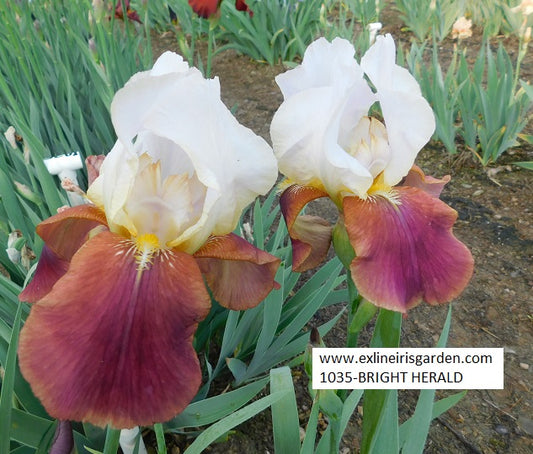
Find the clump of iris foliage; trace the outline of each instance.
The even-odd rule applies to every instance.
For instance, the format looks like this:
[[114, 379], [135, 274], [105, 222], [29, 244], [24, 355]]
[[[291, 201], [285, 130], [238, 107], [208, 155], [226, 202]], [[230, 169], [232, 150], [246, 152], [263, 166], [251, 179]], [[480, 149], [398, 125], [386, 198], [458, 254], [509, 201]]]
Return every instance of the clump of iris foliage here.
[[[510, 9], [520, 2], [511, 0], [491, 2], [440, 0], [431, 9], [428, 2], [333, 1], [248, 1], [253, 17], [234, 10], [233, 2], [223, 1], [217, 22], [196, 17], [185, 0], [131, 2], [143, 24], [115, 19], [112, 3], [102, 17], [96, 17], [90, 1], [0, 0], [0, 130], [13, 126], [16, 132], [14, 147], [5, 139], [0, 144], [0, 353], [2, 384], [0, 399], [0, 453], [47, 452], [58, 423], [49, 417], [18, 369], [16, 352], [20, 328], [29, 312], [29, 305], [18, 303], [18, 296], [35, 267], [32, 254], [38, 257], [43, 244], [34, 227], [69, 202], [55, 177], [49, 174], [42, 159], [79, 150], [83, 157], [109, 152], [115, 140], [108, 110], [114, 93], [136, 72], [152, 67], [151, 32], [172, 31], [186, 61], [204, 67], [197, 48], [209, 38], [214, 53], [232, 49], [272, 65], [282, 62], [293, 66], [316, 36], [341, 36], [355, 42], [359, 57], [368, 47], [367, 24], [379, 20], [382, 7], [397, 8], [415, 39], [409, 50], [404, 50], [404, 59], [419, 82], [437, 117], [436, 139], [451, 153], [456, 153], [458, 136], [484, 165], [496, 162], [503, 152], [517, 143], [525, 126], [533, 95], [530, 86], [519, 78], [520, 62], [513, 62], [504, 46], [492, 49], [489, 40], [498, 33], [514, 33], [521, 37], [519, 54], [528, 48]], [[251, 206], [240, 225], [240, 232], [252, 231], [249, 241], [283, 260], [275, 280], [281, 284], [256, 308], [241, 312], [228, 310], [216, 304], [196, 332], [195, 347], [204, 364], [204, 383], [193, 403], [172, 421], [154, 426], [160, 452], [165, 452], [164, 432], [184, 433], [194, 439], [186, 453], [199, 453], [238, 424], [265, 410], [271, 408], [276, 452], [328, 452], [337, 445], [363, 392], [321, 391], [315, 396], [304, 439], [300, 440], [298, 415], [290, 369], [281, 365], [307, 364], [308, 324], [319, 309], [349, 300], [341, 263], [335, 257], [304, 281], [291, 268], [291, 247], [273, 191], [266, 199]], [[399, 426], [395, 391], [376, 396], [382, 406], [369, 416], [363, 445], [372, 450], [384, 440], [392, 440], [407, 453], [422, 452], [430, 421], [462, 398], [462, 393], [434, 403], [434, 391], [422, 391], [415, 415]], [[455, 20], [466, 13], [487, 39], [479, 52], [472, 72], [467, 62], [468, 41], [461, 42], [447, 71], [442, 71], [436, 44], [447, 37]], [[78, 452], [117, 452], [119, 432], [110, 428], [106, 431], [84, 424], [74, 424], [74, 438]], [[391, 322], [385, 314], [377, 322], [373, 346], [378, 346]], [[319, 411], [330, 421], [326, 432], [316, 441]], [[323, 337], [343, 315], [340, 309], [335, 317], [317, 328]], [[213, 394], [213, 384], [219, 381], [232, 386], [227, 393]], [[449, 313], [438, 346], [445, 345], [450, 319]], [[79, 171], [80, 186], [87, 188], [86, 172]], [[6, 250], [17, 250], [21, 256], [17, 261]], [[424, 59], [425, 53], [432, 52], [432, 59]], [[20, 230], [15, 241], [9, 235]]]

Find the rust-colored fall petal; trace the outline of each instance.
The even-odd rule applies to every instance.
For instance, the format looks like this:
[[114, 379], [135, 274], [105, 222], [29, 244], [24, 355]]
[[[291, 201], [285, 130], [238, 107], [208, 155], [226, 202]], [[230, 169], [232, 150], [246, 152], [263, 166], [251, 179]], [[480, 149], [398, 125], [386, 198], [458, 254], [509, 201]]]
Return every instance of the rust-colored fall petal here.
[[91, 205], [80, 205], [62, 211], [39, 224], [36, 229], [37, 232], [45, 242], [33, 279], [19, 295], [19, 301], [34, 302], [45, 296], [52, 288], [56, 281], [67, 272], [70, 260], [74, 254], [88, 238], [90, 232], [97, 227], [105, 228], [105, 216], [102, 211]]
[[[220, 6], [221, 0], [188, 0], [189, 4], [195, 13], [199, 16], [204, 18], [208, 18], [216, 12]], [[253, 16], [253, 13], [244, 0], [235, 0], [235, 8], [239, 11], [248, 12], [250, 16]]]
[[292, 267], [295, 272], [302, 272], [311, 269], [319, 265], [325, 259], [331, 243], [331, 238], [332, 228], [327, 221], [317, 216], [299, 215], [305, 205], [315, 199], [329, 196], [326, 192], [322, 190], [311, 186], [291, 185], [283, 192], [280, 198], [280, 202], [281, 210], [285, 220], [291, 240], [293, 252], [293, 263]]
[[438, 198], [440, 195], [444, 187], [451, 179], [450, 175], [447, 175], [440, 179], [425, 175], [423, 171], [416, 165], [413, 166], [402, 183], [402, 186], [406, 186], [419, 188], [423, 190], [434, 197]]
[[[205, 318], [210, 308], [210, 300], [200, 271], [193, 256], [174, 250], [156, 252], [149, 260], [139, 261], [133, 243], [116, 234], [106, 231], [91, 238], [73, 257], [68, 271], [45, 297], [34, 305], [21, 333], [19, 355], [21, 371], [51, 416], [64, 420], [86, 421], [101, 427], [109, 424], [115, 428], [126, 428], [166, 421], [184, 409], [194, 397], [201, 382], [201, 371], [192, 341], [198, 322]], [[141, 262], [147, 267], [139, 269]]]
[[188, 0], [189, 4], [195, 13], [199, 16], [205, 18], [209, 17], [217, 11], [219, 3], [219, 0]]
[[31, 303], [33, 303], [44, 297], [52, 288], [55, 283], [67, 272], [70, 261], [61, 258], [45, 245], [44, 245], [32, 280], [19, 295], [19, 300]]
[[62, 211], [40, 223], [36, 228], [36, 232], [57, 255], [64, 259], [69, 260], [80, 247], [87, 239], [89, 232], [96, 227], [107, 224], [104, 212], [92, 205], [79, 205]]
[[261, 302], [277, 284], [274, 280], [276, 272], [279, 266], [280, 259], [268, 253], [257, 248], [233, 233], [227, 235], [210, 238], [206, 244], [194, 254], [198, 264], [216, 300], [223, 306], [233, 310], [244, 310], [255, 306]]
[[473, 259], [468, 248], [453, 236], [452, 228], [457, 216], [457, 212], [441, 201], [418, 188], [397, 187], [398, 205], [383, 197], [364, 200], [354, 197], [346, 197], [343, 201], [346, 228], [356, 256], [351, 265], [352, 277], [361, 295], [378, 306], [405, 313], [423, 300], [432, 305], [447, 302], [457, 297], [469, 282], [473, 272]]

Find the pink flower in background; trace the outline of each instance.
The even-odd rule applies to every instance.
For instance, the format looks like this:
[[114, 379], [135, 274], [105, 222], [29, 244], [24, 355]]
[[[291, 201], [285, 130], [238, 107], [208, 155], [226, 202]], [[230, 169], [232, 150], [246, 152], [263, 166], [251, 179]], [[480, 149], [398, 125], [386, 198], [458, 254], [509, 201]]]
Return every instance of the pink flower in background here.
[[456, 20], [457, 21], [453, 24], [452, 31], [452, 38], [457, 39], [464, 39], [472, 36], [472, 20], [466, 18], [463, 16]]
[[533, 0], [522, 0], [520, 4], [513, 8], [510, 10], [516, 13], [519, 12], [525, 16], [529, 16], [529, 15], [533, 14]]
[[[280, 171], [287, 177], [281, 199], [281, 206], [292, 240], [294, 270], [302, 271], [315, 267], [325, 258], [331, 241], [331, 227], [320, 217], [299, 214], [308, 202], [321, 197], [329, 197], [337, 206], [356, 256], [350, 264], [352, 277], [360, 293], [375, 305], [404, 313], [422, 300], [432, 304], [446, 302], [458, 296], [468, 282], [473, 272], [473, 261], [470, 252], [451, 232], [458, 213], [437, 198], [446, 181], [427, 177], [417, 167], [413, 168], [415, 157], [434, 132], [435, 122], [432, 109], [422, 96], [418, 84], [408, 71], [395, 63], [395, 46], [391, 35], [379, 36], [375, 43], [362, 58], [360, 66], [354, 59], [354, 48], [348, 41], [337, 38], [331, 43], [322, 38], [311, 44], [306, 51], [302, 64], [275, 78], [284, 95], [284, 101], [274, 116], [271, 126], [271, 136]], [[369, 108], [378, 102], [384, 121], [369, 116]]]
[[255, 247], [232, 233], [244, 208], [260, 194], [266, 194], [277, 179], [277, 166], [271, 149], [265, 141], [238, 123], [221, 101], [218, 79], [207, 80], [178, 56], [167, 51], [157, 61], [152, 70], [136, 74], [115, 97], [110, 110], [118, 140], [103, 162], [95, 157], [89, 163], [92, 183], [86, 195], [93, 203], [64, 210], [41, 223], [36, 230], [45, 243], [34, 278], [21, 294], [19, 299], [35, 303], [21, 333], [19, 352], [21, 370], [50, 415], [62, 420], [77, 420], [120, 429], [166, 421], [181, 411], [193, 400], [201, 382], [201, 370], [192, 342], [198, 323], [208, 315], [211, 304], [206, 284], [220, 304], [235, 311], [256, 306], [272, 290], [279, 259]]

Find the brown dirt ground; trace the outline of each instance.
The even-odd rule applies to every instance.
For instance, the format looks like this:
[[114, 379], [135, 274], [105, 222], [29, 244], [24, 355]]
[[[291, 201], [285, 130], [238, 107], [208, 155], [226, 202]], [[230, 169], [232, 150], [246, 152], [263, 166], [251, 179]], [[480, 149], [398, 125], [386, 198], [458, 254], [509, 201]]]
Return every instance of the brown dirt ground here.
[[[531, 351], [533, 340], [533, 280], [532, 267], [533, 237], [532, 172], [513, 166], [513, 161], [533, 160], [533, 147], [524, 145], [506, 152], [497, 165], [484, 170], [468, 150], [451, 157], [439, 143], [430, 143], [419, 155], [417, 163], [427, 173], [435, 176], [452, 175], [452, 179], [443, 192], [442, 199], [458, 211], [459, 217], [454, 232], [471, 250], [476, 261], [475, 274], [467, 289], [453, 304], [453, 319], [448, 345], [454, 347], [505, 347], [505, 390], [470, 391], [460, 403], [432, 424], [425, 453], [503, 453], [524, 454], [533, 452], [533, 357]], [[269, 126], [272, 116], [283, 99], [273, 78], [285, 69], [281, 66], [270, 67], [231, 52], [226, 52], [215, 57], [212, 73], [220, 78], [223, 102], [234, 110], [238, 120], [269, 141]], [[214, 453], [273, 453], [273, 444], [269, 413], [265, 412], [236, 428], [226, 441], [215, 445], [206, 451]], [[428, 347], [433, 345], [443, 325], [447, 308], [421, 305], [411, 311], [403, 324], [402, 347]], [[298, 370], [294, 371], [302, 427], [305, 427], [311, 403], [307, 393], [305, 375]], [[358, 452], [361, 422], [360, 414], [355, 414], [342, 442], [343, 452]], [[417, 392], [400, 392], [400, 407], [404, 418], [412, 412], [416, 403]], [[409, 35], [401, 29], [398, 19], [392, 16], [384, 30], [407, 44]], [[342, 321], [325, 339], [328, 346], [343, 346], [345, 327]], [[167, 49], [176, 50], [175, 40], [169, 35], [155, 39], [155, 55]], [[178, 454], [185, 444], [183, 439], [168, 437], [170, 452]], [[522, 78], [531, 80], [533, 57], [530, 53], [523, 65]], [[441, 47], [444, 55], [453, 47], [453, 41], [445, 40]], [[516, 40], [505, 39], [507, 51], [516, 50]], [[480, 41], [479, 32], [472, 41], [472, 49], [476, 53]], [[323, 215], [331, 217], [335, 210], [322, 206]], [[316, 317], [327, 319], [332, 313], [324, 313]], [[442, 397], [450, 393], [439, 391], [438, 396]]]

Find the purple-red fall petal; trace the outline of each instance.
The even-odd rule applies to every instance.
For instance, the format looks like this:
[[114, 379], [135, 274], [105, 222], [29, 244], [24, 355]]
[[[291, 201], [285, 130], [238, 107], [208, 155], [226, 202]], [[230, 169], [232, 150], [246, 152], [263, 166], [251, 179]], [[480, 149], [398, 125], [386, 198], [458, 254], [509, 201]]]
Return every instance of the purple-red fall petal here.
[[473, 258], [465, 245], [455, 238], [451, 230], [458, 214], [452, 208], [418, 188], [396, 187], [400, 204], [394, 204], [385, 198], [377, 197], [365, 201], [355, 197], [345, 197], [343, 203], [346, 229], [356, 255], [351, 265], [352, 278], [360, 293], [377, 306], [405, 313], [423, 300], [432, 305], [450, 301], [461, 293], [471, 278], [473, 271]]
[[431, 176], [426, 176], [420, 167], [414, 165], [402, 182], [402, 186], [415, 187], [423, 190], [434, 197], [438, 198], [444, 187], [451, 179], [450, 175], [446, 175], [441, 179], [435, 178]]
[[157, 252], [146, 264], [147, 268], [140, 270], [132, 242], [107, 230], [90, 239], [73, 257], [68, 271], [45, 297], [34, 305], [21, 333], [19, 355], [21, 371], [51, 416], [58, 418], [88, 422], [100, 426], [109, 424], [115, 428], [126, 428], [166, 421], [184, 409], [194, 397], [201, 382], [201, 371], [192, 341], [198, 322], [205, 318], [210, 308], [210, 299], [197, 264], [192, 256], [175, 250]]
[[80, 205], [62, 211], [39, 224], [36, 229], [37, 232], [45, 242], [33, 279], [19, 295], [19, 301], [35, 302], [45, 296], [59, 279], [67, 272], [70, 260], [74, 254], [88, 238], [90, 232], [97, 227], [105, 228], [105, 216], [102, 211], [91, 205]]
[[247, 5], [245, 0], [236, 0], [235, 5], [236, 9], [239, 11], [241, 11], [248, 12], [251, 18], [253, 16], [253, 12]]
[[217, 11], [219, 4], [219, 0], [188, 0], [189, 4], [195, 13], [199, 16], [205, 18], [209, 17]]
[[325, 259], [331, 243], [332, 228], [327, 221], [317, 216], [299, 215], [305, 205], [315, 199], [329, 196], [326, 192], [314, 187], [308, 186], [292, 185], [287, 188], [280, 197], [280, 207], [286, 223], [291, 240], [293, 252], [292, 265], [293, 270], [297, 272], [302, 272], [313, 268], [317, 266]]
[[59, 279], [67, 272], [70, 261], [61, 258], [54, 252], [50, 249], [45, 244], [42, 249], [40, 257], [32, 280], [19, 295], [19, 300], [31, 303], [33, 303], [44, 297], [52, 288]]
[[37, 234], [43, 239], [47, 246], [63, 259], [69, 260], [80, 247], [87, 240], [90, 231], [99, 226], [106, 226], [107, 224], [104, 212], [92, 205], [78, 205], [64, 210], [40, 223], [36, 228]]
[[276, 272], [279, 266], [280, 259], [255, 247], [237, 235], [231, 233], [224, 236], [211, 237], [194, 255], [201, 270], [215, 298], [222, 306], [234, 310], [244, 310], [255, 306], [261, 302], [277, 285], [274, 280]]

